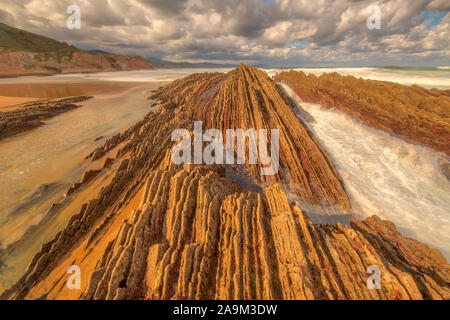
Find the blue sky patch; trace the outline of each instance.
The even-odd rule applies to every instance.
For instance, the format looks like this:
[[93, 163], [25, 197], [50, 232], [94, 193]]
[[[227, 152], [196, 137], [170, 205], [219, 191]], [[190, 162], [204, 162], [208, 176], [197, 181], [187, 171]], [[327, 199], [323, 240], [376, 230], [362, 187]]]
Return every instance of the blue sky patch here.
[[432, 27], [438, 25], [446, 15], [449, 12], [431, 12], [427, 10], [425, 10], [423, 14], [423, 16], [425, 20], [426, 28], [427, 30], [431, 30]]
[[290, 48], [295, 47], [299, 47], [308, 45], [309, 43], [308, 41], [304, 40], [305, 41], [300, 41], [288, 42], [287, 46]]

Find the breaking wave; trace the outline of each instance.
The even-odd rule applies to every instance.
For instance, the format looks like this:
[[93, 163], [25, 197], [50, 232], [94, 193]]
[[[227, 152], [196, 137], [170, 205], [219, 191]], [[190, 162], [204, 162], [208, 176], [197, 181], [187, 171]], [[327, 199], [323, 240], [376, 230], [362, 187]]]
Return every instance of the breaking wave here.
[[[450, 68], [446, 69], [445, 67], [433, 68], [422, 68], [400, 67], [379, 67], [377, 68], [369, 67], [363, 68], [298, 68], [292, 70], [301, 71], [307, 74], [313, 74], [319, 76], [325, 73], [331, 73], [335, 72], [345, 76], [354, 76], [358, 78], [394, 82], [406, 85], [418, 85], [429, 89], [433, 88], [447, 90], [445, 89], [450, 89]], [[269, 76], [272, 76], [279, 72], [284, 71], [280, 69], [265, 69]]]
[[[407, 142], [400, 138], [379, 130], [370, 128], [360, 122], [341, 112], [319, 106], [321, 105], [301, 102], [301, 107], [314, 118], [313, 122], [303, 118], [333, 160], [344, 182], [345, 188], [351, 200], [354, 216], [364, 218], [375, 214], [396, 224], [397, 228], [403, 235], [413, 238], [439, 250], [449, 261], [450, 255], [450, 189], [450, 184], [445, 175], [439, 168], [442, 163], [448, 163], [449, 157], [425, 147]], [[301, 100], [288, 86], [282, 85], [284, 89], [298, 104]]]

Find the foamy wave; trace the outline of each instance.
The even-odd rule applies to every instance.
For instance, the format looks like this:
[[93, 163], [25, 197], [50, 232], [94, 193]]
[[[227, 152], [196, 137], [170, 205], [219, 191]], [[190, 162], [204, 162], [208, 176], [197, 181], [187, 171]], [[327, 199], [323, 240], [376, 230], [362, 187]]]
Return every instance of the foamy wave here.
[[161, 82], [172, 81], [195, 73], [210, 72], [225, 72], [230, 69], [157, 69], [155, 70], [125, 71], [113, 72], [107, 72], [84, 75], [81, 75], [85, 78], [96, 80], [110, 81], [141, 82]]
[[[302, 71], [307, 74], [312, 74], [319, 76], [325, 73], [331, 73], [335, 72], [344, 76], [354, 76], [358, 78], [393, 82], [405, 85], [418, 85], [427, 88], [450, 89], [450, 72], [444, 72], [442, 71], [449, 67], [438, 67], [443, 69], [441, 70], [412, 70], [371, 68], [367, 67], [363, 68], [298, 68], [292, 70]], [[266, 71], [270, 77], [283, 70], [279, 69], [266, 69]]]
[[[399, 138], [378, 130], [367, 127], [346, 114], [334, 110], [323, 108], [319, 105], [301, 102], [301, 107], [311, 114], [315, 121], [308, 124], [314, 134], [330, 155], [338, 171], [343, 179], [346, 190], [350, 197], [354, 214], [362, 218], [376, 214], [382, 218], [394, 222], [403, 235], [408, 236], [438, 249], [449, 259], [450, 255], [450, 214], [448, 210], [450, 206], [450, 184], [444, 174], [438, 169], [440, 160], [447, 157], [426, 147], [409, 143]], [[282, 86], [298, 103], [299, 99], [288, 86]]]

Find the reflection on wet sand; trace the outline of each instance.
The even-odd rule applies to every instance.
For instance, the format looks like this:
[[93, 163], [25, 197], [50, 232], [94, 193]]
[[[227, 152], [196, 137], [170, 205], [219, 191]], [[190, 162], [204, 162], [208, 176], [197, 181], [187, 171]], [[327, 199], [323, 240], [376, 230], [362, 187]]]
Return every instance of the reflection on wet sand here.
[[[16, 104], [37, 100], [43, 100], [56, 99], [68, 97], [88, 95], [103, 93], [122, 91], [136, 86], [136, 83], [130, 82], [82, 81], [84, 82], [67, 82], [45, 83], [37, 83], [33, 82], [29, 83], [0, 84], [0, 106], [10, 106]], [[1, 109], [0, 111], [7, 111]]]
[[31, 102], [36, 100], [36, 98], [26, 97], [18, 97], [4, 96], [0, 96], [0, 111], [12, 111], [16, 108], [14, 107], [10, 107], [20, 104]]
[[[9, 246], [7, 250], [0, 251], [0, 291], [9, 285], [21, 275], [30, 259], [43, 243], [53, 238], [75, 211], [71, 210], [55, 210], [54, 204], [65, 199], [64, 194], [71, 184], [80, 180], [81, 176], [91, 163], [84, 158], [113, 135], [128, 128], [134, 123], [142, 119], [151, 109], [152, 101], [147, 100], [153, 90], [159, 87], [162, 83], [87, 83], [73, 84], [51, 84], [44, 88], [37, 83], [31, 90], [43, 88], [43, 92], [34, 94], [47, 98], [66, 94], [75, 95], [96, 92], [94, 99], [83, 102], [83, 107], [60, 115], [45, 122], [44, 126], [0, 141], [0, 181], [9, 188], [0, 188], [0, 243], [4, 249]], [[28, 94], [26, 86], [21, 86], [14, 94]], [[94, 192], [86, 197], [96, 196]]]

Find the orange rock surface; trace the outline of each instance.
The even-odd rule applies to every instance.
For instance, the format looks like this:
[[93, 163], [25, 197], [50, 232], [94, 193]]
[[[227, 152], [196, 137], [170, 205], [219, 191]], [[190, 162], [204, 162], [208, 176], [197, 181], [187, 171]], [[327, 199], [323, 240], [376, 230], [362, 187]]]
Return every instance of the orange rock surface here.
[[[258, 182], [264, 182], [259, 192], [248, 190], [228, 178], [224, 167], [220, 165], [175, 165], [171, 159], [171, 151], [175, 143], [171, 141], [172, 130], [180, 128], [192, 129], [194, 119], [204, 121], [204, 128], [216, 127], [222, 129], [232, 127], [281, 128], [280, 147], [283, 168], [298, 185], [296, 197], [303, 201], [328, 207], [337, 206], [350, 212], [349, 201], [332, 164], [324, 151], [292, 112], [290, 102], [265, 73], [253, 68], [244, 66], [225, 74], [198, 74], [179, 80], [156, 92], [155, 97], [163, 102], [160, 108], [122, 134], [118, 134], [93, 153], [91, 161], [102, 161], [104, 167], [115, 171], [115, 177], [69, 221], [66, 228], [36, 254], [23, 278], [14, 286], [2, 294], [2, 298], [17, 299], [343, 299], [450, 299], [450, 267], [440, 253], [414, 240], [402, 237], [391, 223], [374, 216], [363, 221], [352, 220], [351, 226], [335, 225], [313, 225], [307, 215], [296, 203], [289, 201], [283, 173], [272, 177], [259, 177], [259, 165], [247, 166], [250, 173]], [[68, 290], [66, 269], [71, 265], [78, 265], [81, 270], [81, 290]], [[380, 267], [381, 289], [369, 290], [366, 284], [370, 264]], [[81, 185], [92, 183], [98, 175], [89, 175]], [[119, 148], [112, 161], [111, 150]], [[78, 189], [70, 197], [77, 197]]]
[[307, 75], [302, 72], [290, 71], [279, 73], [274, 77], [275, 81], [284, 83], [290, 86], [303, 101], [307, 102], [318, 103], [325, 107], [334, 108], [347, 113], [373, 127], [397, 134], [412, 142], [423, 144], [450, 156], [450, 91], [429, 90], [416, 86], [405, 86], [389, 82], [358, 79], [352, 76], [342, 76], [336, 73], [324, 74], [318, 77], [312, 74]]
[[184, 119], [198, 120], [203, 121], [203, 129], [216, 128], [222, 131], [225, 138], [225, 129], [268, 129], [279, 129], [280, 163], [281, 170], [274, 176], [260, 176], [260, 169], [263, 165], [259, 161], [257, 165], [246, 165], [250, 173], [259, 181], [267, 184], [284, 181], [305, 202], [312, 205], [319, 205], [339, 212], [350, 213], [350, 204], [339, 177], [329, 157], [305, 126], [294, 113], [290, 99], [279, 90], [277, 86], [263, 71], [250, 67], [243, 66], [225, 74], [200, 74], [191, 76], [173, 83], [158, 92], [153, 96], [165, 101], [174, 102], [179, 108], [179, 115]]

